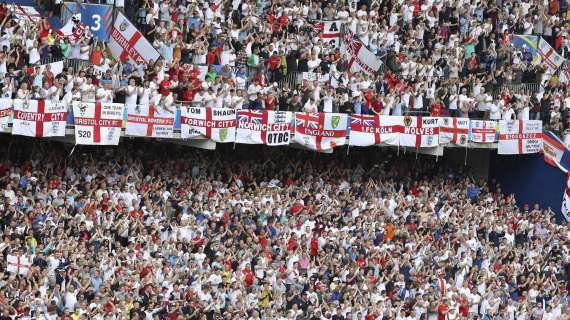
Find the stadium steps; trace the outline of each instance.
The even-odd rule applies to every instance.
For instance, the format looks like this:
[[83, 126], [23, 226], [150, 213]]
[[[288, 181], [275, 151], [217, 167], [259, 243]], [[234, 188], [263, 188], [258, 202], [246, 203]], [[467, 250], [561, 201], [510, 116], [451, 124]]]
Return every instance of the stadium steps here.
[[[47, 16], [47, 14], [43, 9], [43, 8], [38, 7], [33, 0], [0, 0], [0, 3], [5, 3], [10, 5], [13, 4], [23, 6], [29, 6], [33, 7], [43, 16]], [[61, 20], [57, 17], [48, 17], [48, 21], [49, 21], [53, 29], [58, 29], [62, 27], [63, 25]]]

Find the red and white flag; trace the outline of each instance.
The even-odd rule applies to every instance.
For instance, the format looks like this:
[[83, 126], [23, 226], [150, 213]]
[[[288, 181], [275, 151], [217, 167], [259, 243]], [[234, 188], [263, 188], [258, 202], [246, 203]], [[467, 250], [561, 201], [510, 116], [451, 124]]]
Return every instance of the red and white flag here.
[[9, 125], [10, 121], [10, 117], [12, 113], [12, 99], [5, 98], [1, 98], [0, 101], [0, 133], [6, 133], [10, 132]]
[[444, 117], [439, 119], [440, 125], [439, 144], [451, 144], [459, 146], [467, 146], [468, 142], [469, 126], [469, 118]]
[[324, 43], [330, 44], [333, 48], [339, 48], [340, 46], [341, 29], [342, 23], [341, 21], [322, 21], [322, 29], [320, 33], [320, 37]]
[[124, 109], [124, 104], [114, 103], [103, 103], [73, 102], [74, 121], [76, 144], [85, 145], [118, 145], [121, 133]]
[[63, 27], [55, 31], [59, 39], [67, 39], [71, 43], [76, 43], [82, 40], [86, 35], [86, 28], [87, 28], [85, 24], [81, 22], [81, 20], [78, 15], [73, 15], [66, 23]]
[[127, 107], [127, 114], [126, 135], [142, 137], [165, 138], [173, 138], [173, 131], [174, 127], [175, 113], [167, 110], [163, 108], [152, 105], [131, 105]]
[[382, 65], [382, 61], [361, 42], [345, 25], [341, 26], [340, 51], [348, 60], [348, 66], [351, 72], [364, 72], [368, 74], [375, 74]]
[[299, 112], [295, 114], [295, 134], [294, 141], [312, 150], [315, 150], [320, 152], [332, 150], [334, 147], [345, 145], [346, 140], [348, 116], [346, 114], [332, 113], [309, 113]]
[[541, 37], [538, 44], [538, 53], [540, 57], [540, 61], [547, 66], [550, 73], [554, 73], [558, 68], [564, 62], [564, 58], [559, 54], [555, 50], [555, 49], [550, 46], [550, 44]]
[[500, 123], [499, 135], [498, 154], [522, 154], [537, 153], [541, 151], [543, 147], [542, 128], [542, 121], [538, 120], [530, 120], [526, 121], [520, 120], [501, 120]]
[[112, 28], [108, 45], [113, 57], [123, 63], [129, 60], [137, 64], [147, 63], [151, 61], [155, 61], [160, 57], [159, 53], [152, 45], [132, 23], [125, 17], [121, 11], [117, 11], [117, 16], [114, 24]]
[[286, 145], [290, 143], [291, 134], [292, 112], [257, 110], [239, 110], [237, 113], [237, 119], [236, 142], [247, 144], [263, 144], [271, 146]]
[[34, 7], [30, 6], [12, 5], [11, 9], [19, 25], [35, 25], [42, 20], [42, 16]]
[[65, 136], [65, 132], [67, 119], [67, 108], [65, 104], [60, 102], [54, 103], [48, 100], [29, 100], [15, 99], [13, 102], [13, 123], [12, 134], [34, 137], [48, 137]]
[[22, 275], [26, 276], [29, 270], [32, 265], [32, 263], [31, 259], [25, 256], [7, 255], [7, 265], [6, 270], [11, 273]]
[[470, 140], [477, 143], [494, 143], [496, 140], [496, 134], [497, 122], [489, 120], [471, 120], [471, 136]]
[[234, 109], [220, 108], [181, 107], [181, 138], [190, 138], [205, 137], [214, 141], [222, 143], [231, 142], [235, 142], [236, 120], [236, 114]]
[[401, 117], [404, 125], [403, 130], [400, 136], [399, 142], [401, 146], [421, 148], [428, 147], [434, 147], [439, 145], [439, 120], [435, 117], [420, 117], [404, 116], [406, 117]]
[[400, 117], [385, 116], [379, 115], [359, 115], [355, 114], [351, 116], [349, 145], [356, 146], [389, 145], [398, 146], [399, 136], [403, 129], [403, 123]]

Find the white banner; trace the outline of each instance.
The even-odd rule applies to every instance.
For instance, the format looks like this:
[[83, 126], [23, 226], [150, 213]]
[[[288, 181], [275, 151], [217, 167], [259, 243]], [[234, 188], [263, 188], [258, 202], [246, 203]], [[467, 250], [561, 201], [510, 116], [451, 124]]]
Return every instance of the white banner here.
[[340, 51], [348, 60], [349, 68], [351, 72], [364, 72], [368, 74], [375, 74], [382, 65], [382, 61], [376, 57], [376, 55], [366, 48], [366, 46], [359, 40], [358, 40], [350, 30], [344, 26], [342, 26], [341, 42]]
[[355, 114], [351, 116], [350, 132], [349, 145], [354, 146], [364, 146], [379, 145], [383, 144], [388, 145], [398, 145], [399, 137], [400, 132], [403, 130], [403, 124], [402, 117], [385, 116], [377, 115], [359, 115]]
[[7, 255], [7, 271], [11, 273], [18, 274], [26, 276], [29, 270], [32, 265], [32, 263], [31, 259], [25, 256]]
[[445, 118], [439, 118], [440, 123], [440, 127], [439, 144], [451, 144], [459, 146], [467, 146], [468, 142], [469, 124], [469, 118], [443, 117]]
[[123, 62], [130, 60], [136, 64], [147, 63], [151, 61], [156, 61], [161, 55], [157, 52], [152, 45], [132, 23], [125, 17], [121, 11], [117, 10], [117, 16], [114, 24], [111, 30], [109, 42], [108, 46], [112, 54], [118, 61]]
[[477, 143], [492, 143], [496, 141], [496, 134], [497, 122], [489, 120], [471, 120], [471, 136], [470, 140]]
[[247, 144], [263, 144], [271, 146], [286, 145], [290, 144], [291, 133], [292, 112], [251, 110], [239, 110], [237, 113], [237, 121], [236, 142]]
[[27, 100], [15, 99], [13, 102], [13, 123], [12, 134], [34, 137], [48, 137], [65, 136], [65, 131], [67, 119], [67, 107], [63, 102], [53, 103], [48, 100]]
[[404, 128], [399, 140], [401, 146], [416, 147], [416, 148], [423, 147], [434, 147], [439, 145], [439, 120], [435, 117], [419, 117], [403, 116]]
[[121, 132], [124, 108], [124, 104], [114, 103], [101, 103], [73, 102], [74, 121], [76, 144], [85, 145], [118, 145]]
[[1, 98], [0, 101], [0, 133], [6, 133], [10, 132], [9, 124], [10, 122], [10, 117], [12, 113], [12, 99], [5, 98]]
[[538, 120], [530, 120], [526, 121], [518, 120], [502, 120], [500, 122], [498, 154], [522, 154], [537, 153], [542, 150], [542, 121]]
[[294, 141], [310, 149], [318, 151], [328, 151], [338, 146], [343, 146], [346, 142], [346, 134], [348, 118], [347, 114], [327, 113], [305, 113], [299, 112], [295, 114], [295, 136]]
[[322, 41], [329, 44], [335, 48], [339, 48], [340, 46], [341, 29], [342, 23], [341, 21], [323, 21], [323, 30], [321, 34]]
[[236, 114], [234, 109], [219, 108], [181, 107], [181, 138], [187, 138], [206, 137], [214, 141], [223, 143], [235, 141], [236, 119]]
[[173, 138], [173, 131], [174, 127], [175, 113], [167, 110], [163, 108], [152, 105], [131, 105], [127, 107], [127, 114], [126, 135], [143, 137], [164, 138]]

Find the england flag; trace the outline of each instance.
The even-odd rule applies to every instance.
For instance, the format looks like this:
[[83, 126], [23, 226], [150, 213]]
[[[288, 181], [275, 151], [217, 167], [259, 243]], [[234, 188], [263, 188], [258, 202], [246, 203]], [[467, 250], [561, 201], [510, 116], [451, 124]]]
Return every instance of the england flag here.
[[60, 102], [54, 103], [48, 100], [27, 100], [17, 99], [13, 101], [13, 123], [12, 134], [34, 137], [48, 137], [65, 136], [65, 132], [67, 120], [67, 108], [66, 104]]
[[175, 113], [164, 108], [152, 105], [132, 105], [127, 107], [128, 111], [127, 116], [126, 134], [130, 136], [161, 138], [173, 138], [173, 131], [174, 127]]

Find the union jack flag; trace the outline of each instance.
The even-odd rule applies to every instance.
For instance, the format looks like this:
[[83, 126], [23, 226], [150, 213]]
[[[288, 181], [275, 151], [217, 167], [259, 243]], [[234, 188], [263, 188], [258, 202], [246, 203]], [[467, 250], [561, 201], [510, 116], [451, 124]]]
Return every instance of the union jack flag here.
[[247, 111], [242, 111], [238, 113], [238, 122], [246, 122], [251, 123], [262, 124], [263, 122], [263, 117], [262, 112], [264, 111], [254, 110], [251, 110]]
[[374, 117], [370, 116], [362, 115], [352, 115], [351, 118], [351, 123], [354, 125], [362, 126], [367, 127], [372, 127], [375, 125], [374, 122]]
[[317, 129], [320, 127], [319, 114], [315, 113], [304, 113], [304, 114], [297, 117], [296, 118], [296, 126], [300, 126], [308, 128]]

